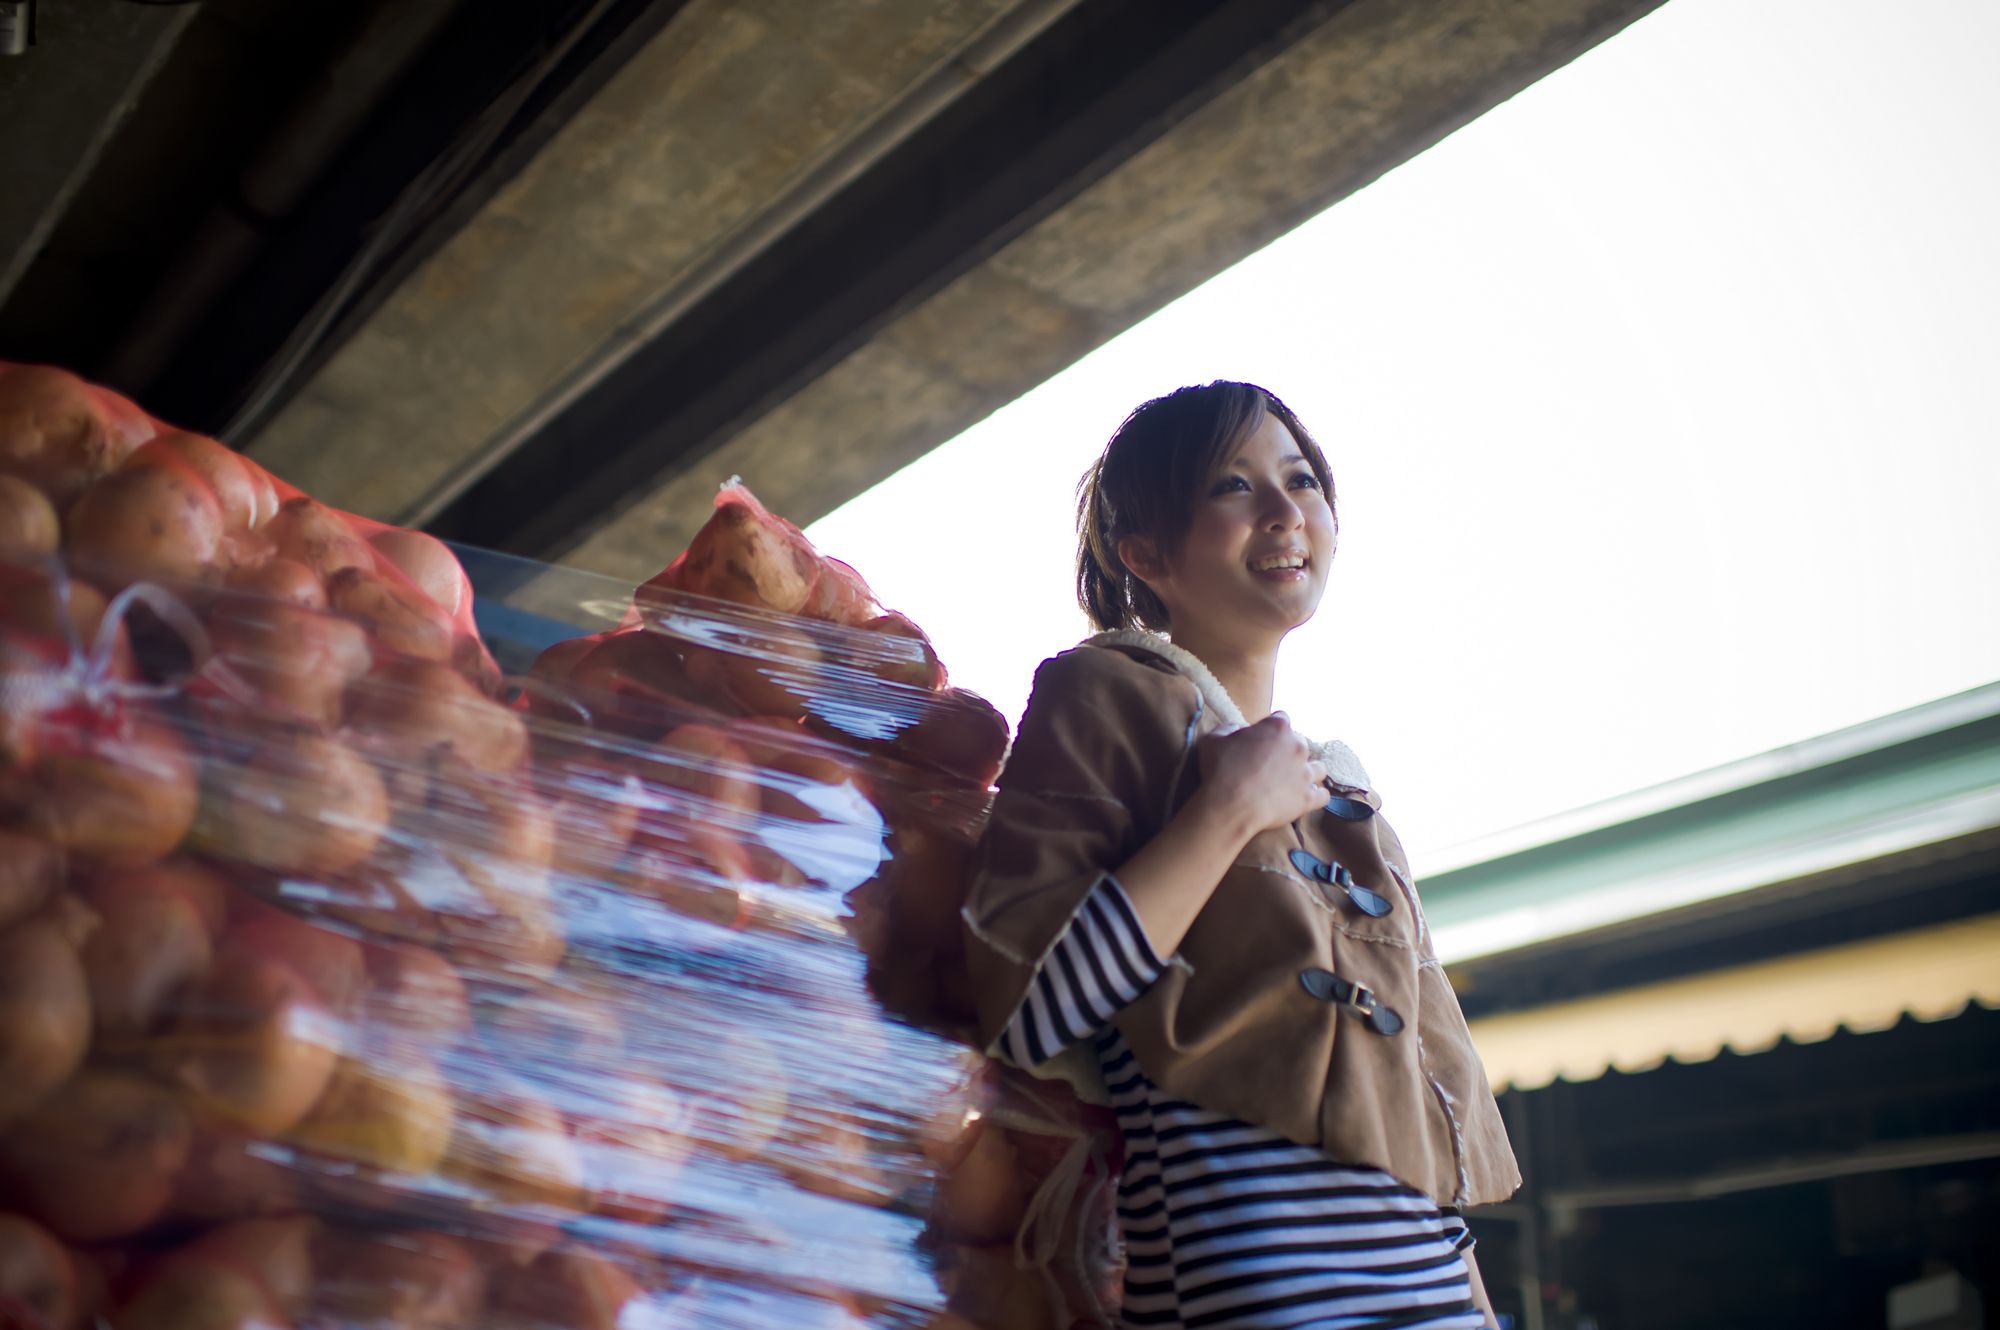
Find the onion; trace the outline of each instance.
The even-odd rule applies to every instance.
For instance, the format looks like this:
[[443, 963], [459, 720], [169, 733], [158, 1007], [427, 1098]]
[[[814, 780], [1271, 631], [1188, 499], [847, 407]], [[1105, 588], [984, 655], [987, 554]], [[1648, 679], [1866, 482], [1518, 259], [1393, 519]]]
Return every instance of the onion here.
[[27, 561], [54, 554], [60, 542], [60, 521], [55, 507], [41, 490], [26, 480], [0, 471], [0, 559]]
[[201, 579], [217, 561], [225, 528], [221, 507], [214, 493], [192, 468], [152, 462], [126, 466], [94, 482], [69, 509], [66, 519], [69, 551], [87, 569], [98, 570], [115, 585], [143, 579], [189, 582]]
[[237, 896], [233, 922], [225, 942], [230, 948], [282, 962], [310, 984], [317, 997], [337, 1019], [345, 1021], [356, 1013], [367, 983], [366, 955], [362, 942], [330, 923], [307, 919], [251, 896]]
[[187, 1110], [172, 1091], [126, 1071], [90, 1068], [78, 1074], [0, 1138], [0, 1180], [27, 1211], [69, 1241], [90, 1242], [124, 1236], [149, 1226], [167, 1208], [176, 1175], [188, 1157], [194, 1131]]
[[330, 1323], [345, 1326], [383, 1327], [387, 1330], [452, 1330], [476, 1324], [485, 1293], [486, 1278], [470, 1248], [458, 1239], [426, 1229], [368, 1233], [329, 1230], [321, 1240], [318, 1256], [319, 1279], [315, 1306]]
[[64, 858], [60, 849], [48, 840], [24, 832], [0, 828], [0, 930], [35, 912], [54, 894], [64, 877]]
[[93, 1020], [102, 1049], [131, 1048], [135, 1040], [155, 1029], [184, 990], [204, 974], [212, 957], [213, 934], [201, 903], [177, 888], [173, 876], [146, 869], [103, 872], [92, 881], [83, 894], [103, 920], [82, 948], [81, 961], [88, 982]]
[[360, 754], [333, 738], [303, 730], [279, 728], [258, 743], [249, 760], [236, 767], [213, 764], [202, 790], [201, 840], [237, 860], [279, 872], [333, 874], [352, 868], [368, 857], [383, 836], [389, 816], [388, 795], [379, 773]]
[[341, 1043], [337, 1022], [311, 983], [290, 966], [250, 949], [232, 934], [225, 942], [205, 980], [190, 993], [177, 1021], [151, 1044], [152, 1065], [220, 1119], [249, 1131], [278, 1134], [292, 1127], [310, 1111], [330, 1081]]
[[[46, 1330], [74, 1330], [80, 1321], [81, 1303], [78, 1270], [67, 1249], [41, 1226], [19, 1215], [0, 1213], [0, 1324], [25, 1330], [38, 1326]], [[16, 1320], [25, 1311], [26, 1320]]]
[[137, 432], [109, 419], [81, 378], [50, 366], [15, 366], [0, 373], [0, 470], [20, 477], [38, 486], [58, 508], [66, 507], [93, 481], [114, 469], [140, 440]]
[[444, 543], [422, 532], [396, 527], [386, 527], [368, 537], [372, 546], [400, 571], [440, 609], [448, 616], [456, 616], [468, 601], [470, 588], [465, 571]]
[[281, 503], [277, 512], [260, 530], [271, 542], [278, 555], [302, 563], [324, 581], [346, 568], [373, 570], [375, 557], [370, 545], [353, 531], [342, 514], [333, 508], [303, 495]]
[[423, 661], [390, 661], [377, 668], [349, 690], [346, 719], [351, 727], [383, 736], [399, 747], [425, 751], [446, 750], [474, 769], [499, 773], [519, 766], [528, 753], [527, 729], [520, 715], [489, 699], [449, 666]]
[[41, 1102], [76, 1071], [88, 1046], [91, 1015], [89, 988], [78, 950], [97, 923], [96, 915], [73, 897], [61, 896], [33, 916], [0, 933], [0, 1127], [4, 1127]]

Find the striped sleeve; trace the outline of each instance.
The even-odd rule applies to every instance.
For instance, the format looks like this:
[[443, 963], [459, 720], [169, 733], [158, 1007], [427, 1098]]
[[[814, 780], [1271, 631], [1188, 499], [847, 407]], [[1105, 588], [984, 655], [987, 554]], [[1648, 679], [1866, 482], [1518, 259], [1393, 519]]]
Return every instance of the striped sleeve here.
[[1443, 1230], [1452, 1241], [1454, 1248], [1461, 1252], [1471, 1251], [1477, 1243], [1460, 1211], [1454, 1207], [1439, 1207], [1443, 1222]]
[[1036, 1067], [1072, 1044], [1104, 1029], [1119, 1010], [1136, 999], [1166, 970], [1167, 962], [1156, 954], [1123, 887], [1107, 872], [1087, 896], [1038, 967], [1022, 1001], [996, 1040], [995, 1051], [1005, 1060], [1023, 1068]]

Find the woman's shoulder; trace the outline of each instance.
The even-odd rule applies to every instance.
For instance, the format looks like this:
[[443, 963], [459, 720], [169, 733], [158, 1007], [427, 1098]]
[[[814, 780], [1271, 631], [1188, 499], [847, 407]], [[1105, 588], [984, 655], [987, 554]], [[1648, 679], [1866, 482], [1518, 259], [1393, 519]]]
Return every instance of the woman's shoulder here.
[[1149, 704], [1183, 712], [1199, 705], [1198, 689], [1165, 658], [1134, 645], [1086, 642], [1044, 660], [1036, 672], [1030, 707], [1031, 714], [1037, 704], [1086, 707]]

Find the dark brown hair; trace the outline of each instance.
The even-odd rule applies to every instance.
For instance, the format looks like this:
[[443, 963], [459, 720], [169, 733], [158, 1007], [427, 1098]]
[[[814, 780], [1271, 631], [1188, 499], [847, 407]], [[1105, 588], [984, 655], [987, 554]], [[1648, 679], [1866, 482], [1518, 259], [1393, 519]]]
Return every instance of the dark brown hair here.
[[1267, 411], [1285, 424], [1321, 485], [1338, 524], [1333, 481], [1322, 451], [1292, 410], [1268, 390], [1244, 382], [1218, 381], [1184, 388], [1143, 403], [1126, 418], [1079, 483], [1078, 510], [1077, 596], [1082, 609], [1099, 631], [1142, 626], [1162, 631], [1169, 626], [1166, 606], [1123, 564], [1117, 545], [1125, 536], [1140, 535], [1156, 541], [1164, 557], [1175, 555], [1192, 521], [1194, 510], [1212, 475]]

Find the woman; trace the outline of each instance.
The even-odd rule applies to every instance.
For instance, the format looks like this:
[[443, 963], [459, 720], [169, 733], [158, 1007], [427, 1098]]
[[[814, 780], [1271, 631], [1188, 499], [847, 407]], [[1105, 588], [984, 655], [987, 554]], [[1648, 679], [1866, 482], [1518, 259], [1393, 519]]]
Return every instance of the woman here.
[[[1366, 1326], [1459, 1330], [1493, 1323], [1459, 1207], [1503, 1199], [1520, 1179], [1456, 999], [1434, 957], [1405, 856], [1360, 763], [1343, 744], [1309, 745], [1271, 705], [1278, 646], [1318, 608], [1337, 540], [1333, 484], [1321, 451], [1288, 407], [1255, 385], [1223, 382], [1176, 392], [1136, 409], [1085, 478], [1079, 508], [1078, 597], [1101, 633], [1042, 665], [997, 794], [965, 912], [969, 966], [990, 1052], [1040, 1075], [1064, 1075], [1114, 1106], [1126, 1149], [1118, 1206], [1128, 1256], [1126, 1323], [1220, 1330]], [[1395, 650], [1394, 642], [1354, 625], [1354, 650]]]

